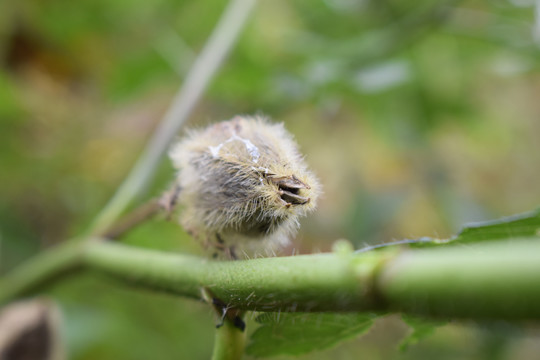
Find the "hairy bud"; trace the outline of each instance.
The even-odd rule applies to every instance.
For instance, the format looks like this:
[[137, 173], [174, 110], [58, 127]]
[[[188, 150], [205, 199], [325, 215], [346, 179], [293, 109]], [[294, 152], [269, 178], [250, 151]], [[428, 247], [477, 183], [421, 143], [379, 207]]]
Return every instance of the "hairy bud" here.
[[298, 217], [314, 210], [320, 190], [319, 182], [308, 169], [291, 135], [284, 129], [283, 124], [273, 124], [262, 118], [238, 116], [230, 120], [214, 124], [203, 130], [191, 131], [186, 138], [174, 145], [170, 153], [174, 167], [178, 170], [176, 184], [179, 191], [179, 203], [182, 207], [180, 221], [187, 231], [209, 249], [214, 257], [234, 259], [262, 253], [270, 254], [288, 242], [298, 229]]

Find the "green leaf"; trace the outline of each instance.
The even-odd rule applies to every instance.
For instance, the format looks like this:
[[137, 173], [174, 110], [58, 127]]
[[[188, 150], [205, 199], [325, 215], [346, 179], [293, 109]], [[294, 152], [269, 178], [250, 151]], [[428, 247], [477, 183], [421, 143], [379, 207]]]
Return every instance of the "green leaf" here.
[[522, 237], [540, 237], [540, 208], [534, 211], [498, 219], [468, 224], [454, 237], [447, 239], [440, 239], [424, 237], [419, 239], [398, 241], [396, 244], [408, 244], [412, 247], [427, 247], [445, 244], [468, 244], [485, 241], [502, 240], [509, 240]]
[[346, 314], [324, 313], [265, 313], [258, 316], [255, 320], [262, 325], [251, 335], [251, 342], [247, 349], [247, 353], [253, 356], [264, 357], [279, 355], [301, 355], [312, 351], [325, 349], [335, 345], [339, 342], [362, 334], [370, 328], [376, 315], [372, 314]]
[[534, 211], [526, 213], [491, 221], [482, 222], [470, 224], [463, 228], [457, 236], [451, 240], [451, 242], [464, 243], [471, 243], [489, 240], [509, 239], [521, 237], [540, 236], [540, 208]]
[[402, 341], [400, 345], [400, 351], [406, 351], [410, 345], [413, 345], [417, 343], [421, 340], [433, 334], [436, 328], [440, 326], [445, 325], [445, 322], [429, 320], [419, 318], [405, 314], [402, 314], [402, 320], [410, 327], [412, 331]]

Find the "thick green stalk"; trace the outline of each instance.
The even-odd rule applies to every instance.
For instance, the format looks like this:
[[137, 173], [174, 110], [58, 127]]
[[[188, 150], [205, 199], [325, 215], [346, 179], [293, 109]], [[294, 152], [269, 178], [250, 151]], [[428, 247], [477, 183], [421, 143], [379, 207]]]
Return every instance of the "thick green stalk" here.
[[102, 243], [88, 248], [85, 259], [87, 266], [103, 270], [110, 274], [147, 287], [151, 287], [186, 296], [200, 298], [202, 288], [207, 288], [218, 298], [225, 303], [244, 310], [333, 311], [331, 310], [349, 311], [373, 308], [373, 299], [371, 295], [371, 284], [376, 266], [384, 258], [380, 254], [348, 255], [323, 254], [276, 258], [264, 258], [242, 261], [214, 261], [196, 257], [134, 248], [114, 243]]
[[0, 283], [0, 302], [7, 301], [27, 292], [50, 277], [80, 264], [137, 284], [141, 287], [149, 287], [188, 297], [201, 298], [201, 289], [208, 289], [211, 294], [226, 304], [242, 310], [275, 311], [360, 311], [378, 310], [401, 311], [429, 316], [455, 318], [540, 319], [540, 243], [537, 238], [485, 242], [465, 247], [457, 245], [399, 252], [380, 251], [361, 254], [338, 253], [224, 262], [213, 261], [190, 256], [139, 249], [124, 245], [97, 241], [86, 243], [84, 247], [65, 248], [60, 252], [53, 252], [43, 256], [40, 261], [4, 277]]
[[529, 319], [540, 319], [540, 242], [538, 238], [529, 239], [512, 239], [512, 241], [495, 241], [468, 246], [447, 246], [426, 250], [408, 251], [387, 264], [378, 278], [377, 287], [386, 302], [385, 306], [393, 310], [443, 317]]
[[349, 311], [381, 310], [410, 312], [423, 315], [442, 317], [520, 319], [540, 319], [540, 242], [536, 239], [514, 240], [510, 242], [486, 242], [467, 247], [449, 246], [427, 249], [405, 251], [401, 253], [375, 252], [364, 254], [325, 254], [226, 262], [217, 262], [191, 257], [130, 248], [117, 244], [99, 244], [88, 249], [86, 260], [87, 265], [140, 284], [191, 297], [200, 297], [200, 289], [206, 287], [222, 301], [240, 309], [264, 311]]

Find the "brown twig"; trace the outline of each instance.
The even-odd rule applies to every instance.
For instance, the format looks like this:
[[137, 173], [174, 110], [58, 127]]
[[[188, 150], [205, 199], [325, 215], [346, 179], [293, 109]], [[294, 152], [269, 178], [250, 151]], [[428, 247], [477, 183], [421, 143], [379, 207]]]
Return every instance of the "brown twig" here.
[[127, 232], [143, 222], [151, 218], [163, 210], [163, 208], [158, 198], [154, 198], [136, 208], [130, 213], [121, 218], [117, 223], [111, 226], [111, 227], [102, 237], [108, 240], [114, 240], [119, 238]]
[[161, 197], [152, 199], [136, 208], [131, 212], [123, 217], [109, 228], [102, 236], [105, 240], [114, 240], [119, 238], [133, 228], [161, 212], [165, 213], [169, 219], [175, 207], [180, 190], [179, 186], [175, 186], [163, 193]]

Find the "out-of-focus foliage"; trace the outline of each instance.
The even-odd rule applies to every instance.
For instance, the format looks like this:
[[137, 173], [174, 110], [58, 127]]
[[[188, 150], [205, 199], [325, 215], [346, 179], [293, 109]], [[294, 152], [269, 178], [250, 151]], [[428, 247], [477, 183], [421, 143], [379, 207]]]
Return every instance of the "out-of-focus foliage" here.
[[[191, 127], [245, 113], [261, 112], [286, 123], [324, 185], [325, 194], [318, 211], [303, 222], [302, 230], [294, 245], [296, 252], [327, 251], [333, 239], [348, 238], [359, 247], [369, 243], [424, 236], [446, 238], [466, 222], [485, 220], [537, 208], [540, 197], [540, 152], [539, 146], [540, 122], [539, 29], [534, 18], [533, 0], [461, 1], [278, 0], [261, 1], [246, 31], [192, 117]], [[45, 247], [79, 233], [104, 204], [128, 171], [224, 8], [222, 1], [101, 1], [0, 1], [0, 271], [4, 272]], [[213, 323], [211, 310], [191, 301], [128, 289], [91, 273], [56, 285], [49, 290], [60, 302], [66, 323], [66, 340], [72, 359], [209, 358]], [[476, 327], [454, 324], [437, 329], [434, 335], [400, 355], [396, 349], [407, 328], [394, 317], [378, 321], [367, 336], [308, 358], [430, 358], [461, 359], [503, 358], [526, 359], [540, 352], [534, 328], [522, 336], [521, 330], [503, 331], [501, 326]], [[198, 252], [181, 228], [160, 218], [141, 227], [125, 238], [131, 244], [174, 251]], [[172, 180], [172, 170], [165, 160], [154, 185], [140, 200], [158, 194]]]
[[357, 336], [367, 331], [371, 326], [375, 315], [369, 314], [346, 314], [324, 313], [313, 314], [307, 313], [263, 313], [256, 318], [257, 323], [261, 324], [252, 336], [251, 341], [247, 349], [248, 354], [260, 357], [266, 357], [285, 354], [290, 355], [299, 355], [318, 350], [324, 350], [343, 340]]
[[403, 340], [400, 345], [400, 350], [405, 351], [411, 346], [426, 338], [427, 337], [431, 336], [437, 327], [445, 324], [440, 321], [437, 322], [424, 319], [417, 318], [409, 315], [402, 314], [402, 320], [412, 329], [409, 333]]

